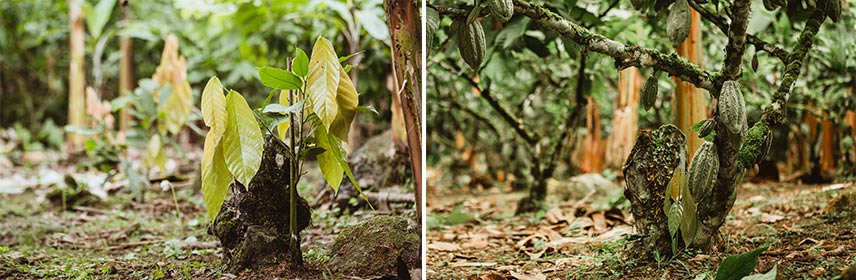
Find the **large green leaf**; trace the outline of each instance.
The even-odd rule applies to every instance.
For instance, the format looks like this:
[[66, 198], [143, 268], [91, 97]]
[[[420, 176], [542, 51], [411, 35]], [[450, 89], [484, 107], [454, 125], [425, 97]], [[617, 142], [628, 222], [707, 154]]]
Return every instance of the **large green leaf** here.
[[344, 176], [344, 169], [342, 166], [338, 157], [338, 153], [333, 151], [339, 151], [342, 144], [333, 137], [329, 137], [323, 127], [320, 127], [315, 130], [315, 137], [317, 146], [325, 149], [325, 152], [317, 155], [318, 163], [324, 177], [327, 182], [336, 193]]
[[226, 97], [223, 92], [223, 87], [220, 81], [217, 77], [212, 77], [206, 85], [203, 91], [201, 99], [201, 107], [204, 123], [211, 128], [205, 138], [214, 138], [214, 145], [218, 144], [220, 139], [225, 131], [227, 119], [226, 106]]
[[767, 249], [767, 246], [762, 246], [751, 252], [727, 257], [726, 259], [722, 261], [717, 270], [715, 279], [718, 280], [740, 279], [750, 274], [754, 270], [761, 252]]
[[227, 97], [227, 113], [228, 117], [227, 128], [223, 138], [223, 153], [228, 169], [235, 178], [248, 189], [250, 181], [259, 169], [261, 162], [263, 147], [263, 140], [261, 131], [252, 111], [244, 98], [237, 91], [231, 91]]
[[340, 80], [337, 92], [337, 98], [338, 112], [334, 120], [329, 129], [329, 133], [347, 142], [350, 126], [355, 116], [358, 103], [358, 94], [350, 78], [344, 70], [345, 69], [340, 69]]
[[325, 37], [319, 37], [313, 48], [309, 64], [309, 70], [307, 78], [307, 90], [306, 94], [310, 102], [312, 110], [318, 117], [323, 125], [323, 130], [328, 130], [333, 122], [338, 112], [338, 106], [336, 98], [337, 94], [337, 90], [340, 78], [340, 70], [341, 66], [338, 61], [338, 58], [330, 42]]
[[282, 90], [293, 90], [300, 89], [302, 85], [301, 79], [289, 71], [273, 67], [264, 66], [258, 68], [258, 73], [263, 85], [272, 88]]
[[232, 176], [226, 165], [222, 150], [223, 145], [218, 145], [214, 139], [209, 136], [205, 141], [203, 153], [203, 160], [201, 166], [202, 188], [202, 192], [206, 208], [210, 219], [213, 220], [219, 212], [226, 195], [228, 187], [232, 180]]

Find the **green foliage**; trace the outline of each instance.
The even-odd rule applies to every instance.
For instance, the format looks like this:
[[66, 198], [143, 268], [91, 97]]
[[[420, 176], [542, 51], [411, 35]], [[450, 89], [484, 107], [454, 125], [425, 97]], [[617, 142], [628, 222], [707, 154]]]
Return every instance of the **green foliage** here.
[[741, 279], [744, 277], [749, 275], [754, 270], [761, 252], [767, 249], [769, 247], [764, 246], [756, 249], [751, 252], [730, 256], [723, 260], [718, 267], [715, 279], [720, 280]]

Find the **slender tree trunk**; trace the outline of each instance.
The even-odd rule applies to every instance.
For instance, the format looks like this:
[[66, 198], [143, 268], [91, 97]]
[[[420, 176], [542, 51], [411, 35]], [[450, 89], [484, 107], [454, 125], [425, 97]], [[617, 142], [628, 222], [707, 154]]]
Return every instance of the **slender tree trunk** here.
[[618, 93], [615, 106], [613, 120], [613, 132], [609, 137], [605, 151], [605, 166], [616, 170], [621, 168], [625, 162], [632, 149], [632, 145], [635, 141], [638, 128], [638, 119], [639, 93], [642, 83], [641, 77], [636, 67], [631, 67], [619, 72], [618, 81]]
[[[124, 96], [128, 94], [133, 90], [132, 55], [132, 39], [128, 36], [122, 36], [120, 43], [121, 58], [120, 62], [119, 93], [120, 96]], [[129, 129], [130, 116], [128, 112], [128, 104], [119, 112], [119, 127], [121, 132], [125, 132]], [[123, 20], [126, 27], [130, 22], [130, 0], [121, 0], [121, 7], [123, 15]]]
[[[83, 17], [80, 0], [69, 0], [68, 5], [69, 5], [70, 49], [69, 93], [68, 121], [69, 125], [84, 126], [86, 117], [85, 113], [84, 90], [85, 84], [84, 61], [84, 34]], [[69, 133], [67, 139], [67, 144], [70, 149], [77, 149], [83, 144], [83, 136], [75, 133]]]
[[408, 0], [385, 0], [384, 4], [391, 38], [391, 49], [393, 56], [393, 71], [399, 86], [398, 93], [402, 108], [407, 134], [414, 180], [417, 215], [417, 220], [421, 222], [422, 165], [421, 112], [419, 101], [417, 98], [421, 98], [421, 37], [419, 9], [417, 2]]
[[587, 115], [586, 125], [588, 133], [586, 136], [584, 146], [584, 155], [581, 170], [587, 173], [600, 173], [603, 168], [603, 140], [601, 139], [600, 116], [599, 106], [592, 96], [588, 96]]
[[[677, 126], [687, 137], [687, 143], [688, 159], [691, 160], [696, 150], [705, 140], [697, 137], [697, 132], [690, 131], [690, 127], [697, 122], [707, 118], [707, 109], [706, 94], [702, 94], [700, 89], [696, 88], [693, 84], [683, 81], [678, 78], [673, 78], [677, 86], [675, 92], [676, 122]], [[702, 37], [700, 17], [699, 13], [691, 8], [691, 23], [690, 34], [684, 42], [679, 45], [677, 50], [678, 54], [703, 69]]]

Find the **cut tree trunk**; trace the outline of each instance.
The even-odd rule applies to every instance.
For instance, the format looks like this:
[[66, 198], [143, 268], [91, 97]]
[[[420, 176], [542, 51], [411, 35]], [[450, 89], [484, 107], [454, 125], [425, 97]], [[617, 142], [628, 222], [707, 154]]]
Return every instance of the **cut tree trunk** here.
[[631, 212], [634, 218], [634, 226], [637, 233], [641, 238], [637, 244], [642, 247], [632, 251], [640, 257], [648, 257], [655, 252], [662, 256], [668, 256], [672, 255], [667, 215], [663, 211], [666, 187], [671, 179], [673, 170], [681, 164], [686, 169], [686, 137], [678, 128], [672, 125], [664, 125], [653, 131], [641, 131], [623, 168], [626, 185], [624, 194], [631, 204]]
[[[305, 199], [298, 197], [297, 218], [298, 230], [297, 236], [291, 237], [289, 233], [289, 189], [289, 168], [286, 148], [274, 138], [269, 136], [265, 140], [263, 157], [260, 168], [251, 181], [248, 189], [235, 180], [230, 186], [233, 196], [223, 204], [221, 210], [209, 228], [209, 233], [218, 237], [223, 247], [224, 261], [231, 271], [280, 263], [299, 264], [303, 258], [293, 259], [294, 253], [289, 251], [292, 242], [300, 242], [299, 232], [310, 224], [311, 215], [309, 206]], [[301, 252], [295, 252], [297, 256]]]
[[[85, 96], [84, 92], [85, 84], [84, 59], [84, 19], [80, 0], [70, 0], [68, 4], [69, 8], [69, 27], [70, 29], [69, 45], [70, 56], [69, 83], [68, 124], [76, 126], [85, 126], [86, 117], [85, 110]], [[83, 142], [83, 135], [75, 133], [69, 132], [67, 138], [67, 145], [72, 150], [82, 147]]]

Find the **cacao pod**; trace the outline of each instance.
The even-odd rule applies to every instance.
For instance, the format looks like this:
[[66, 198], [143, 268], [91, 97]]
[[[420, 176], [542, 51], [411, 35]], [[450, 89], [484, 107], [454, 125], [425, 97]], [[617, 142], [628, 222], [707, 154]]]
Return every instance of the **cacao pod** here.
[[722, 86], [718, 103], [718, 110], [720, 119], [732, 134], [739, 135], [747, 130], [747, 120], [745, 112], [745, 104], [744, 99], [740, 85], [737, 81], [725, 81]]
[[641, 97], [641, 102], [645, 110], [650, 110], [653, 106], [657, 98], [658, 92], [658, 80], [655, 73], [647, 78], [643, 86]]
[[470, 67], [475, 70], [479, 69], [485, 55], [486, 48], [485, 41], [485, 37], [482, 25], [479, 21], [475, 21], [470, 24], [459, 25], [458, 29], [459, 49], [461, 56]]
[[775, 10], [777, 7], [777, 3], [776, 3], [772, 0], [762, 0], [763, 4], [766, 10], [771, 11]]
[[757, 53], [755, 53], [752, 58], [751, 64], [753, 71], [753, 72], [757, 72], [758, 64], [759, 63]]
[[647, 1], [645, 0], [631, 0], [631, 3], [633, 7], [637, 10], [641, 10], [644, 8]]
[[426, 22], [427, 30], [426, 34], [427, 36], [426, 40], [427, 48], [430, 50], [432, 47], [434, 40], [434, 33], [439, 29], [440, 21], [440, 17], [438, 11], [428, 6], [427, 11]]
[[704, 138], [706, 137], [714, 130], [716, 123], [715, 119], [712, 118], [705, 121], [705, 122], [700, 128], [698, 132], [698, 137], [700, 138]]
[[512, 0], [488, 0], [488, 6], [490, 11], [492, 15], [498, 18], [503, 22], [507, 22], [513, 15], [513, 11], [514, 9]]
[[833, 22], [837, 22], [840, 17], [841, 13], [841, 5], [840, 0], [820, 0], [826, 2], [825, 7], [825, 11], [827, 15]]
[[687, 0], [677, 0], [672, 6], [667, 19], [667, 34], [672, 45], [676, 47], [686, 39], [689, 34], [691, 22], [690, 9]]
[[698, 203], [705, 203], [710, 196], [713, 186], [716, 183], [719, 166], [719, 161], [716, 147], [714, 143], [706, 140], [697, 150], [690, 164], [688, 183], [691, 194]]

